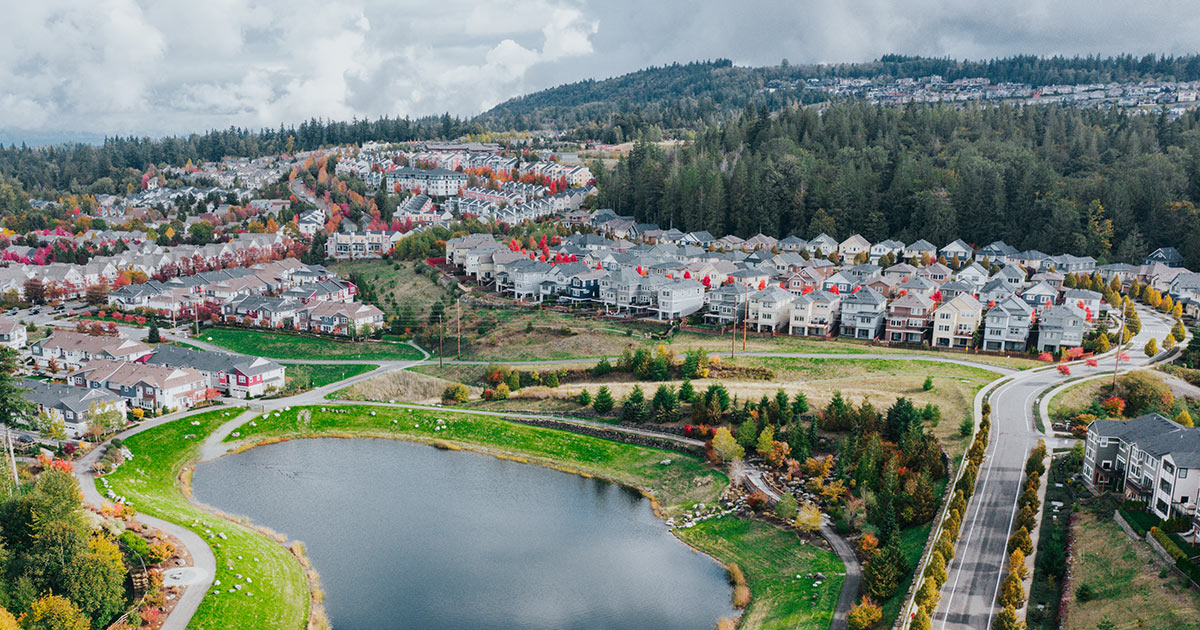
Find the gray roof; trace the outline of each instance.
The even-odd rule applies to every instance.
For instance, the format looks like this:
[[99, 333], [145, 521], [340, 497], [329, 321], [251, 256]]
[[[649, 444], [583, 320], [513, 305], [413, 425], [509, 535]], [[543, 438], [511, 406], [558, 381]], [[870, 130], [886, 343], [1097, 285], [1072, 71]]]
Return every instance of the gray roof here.
[[173, 345], [158, 345], [154, 354], [145, 361], [150, 365], [160, 365], [170, 367], [188, 367], [197, 369], [203, 372], [215, 373], [219, 372], [232, 373], [236, 370], [250, 376], [278, 369], [279, 364], [269, 360], [215, 351], [200, 351]]

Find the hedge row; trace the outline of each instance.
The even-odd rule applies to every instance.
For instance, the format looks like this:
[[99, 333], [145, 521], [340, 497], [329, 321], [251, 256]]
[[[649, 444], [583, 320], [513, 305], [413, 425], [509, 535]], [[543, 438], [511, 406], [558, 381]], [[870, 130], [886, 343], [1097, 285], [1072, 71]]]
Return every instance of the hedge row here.
[[913, 630], [932, 630], [931, 616], [940, 600], [940, 590], [948, 577], [946, 569], [954, 554], [954, 546], [959, 537], [962, 521], [965, 517], [967, 505], [975, 490], [975, 482], [990, 439], [990, 403], [984, 402], [982, 409], [982, 416], [978, 430], [967, 454], [967, 463], [954, 489], [954, 494], [940, 528], [940, 532], [923, 575], [923, 580], [915, 598], [917, 610], [909, 627]]

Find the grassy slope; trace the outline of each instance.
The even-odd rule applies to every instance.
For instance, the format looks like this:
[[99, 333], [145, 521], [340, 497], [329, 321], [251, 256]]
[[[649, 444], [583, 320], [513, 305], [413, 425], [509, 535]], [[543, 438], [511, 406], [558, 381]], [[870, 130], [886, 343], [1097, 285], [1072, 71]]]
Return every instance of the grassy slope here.
[[1074, 384], [1055, 396], [1050, 402], [1049, 411], [1051, 418], [1057, 418], [1061, 413], [1073, 414], [1090, 405], [1099, 395], [1101, 391], [1112, 384], [1111, 380], [1101, 378]]
[[[219, 409], [187, 417], [136, 435], [124, 442], [135, 456], [107, 478], [115, 492], [126, 497], [141, 512], [183, 525], [209, 541], [217, 560], [217, 578], [221, 583], [203, 601], [189, 627], [204, 630], [254, 628], [276, 628], [297, 629], [303, 627], [307, 615], [308, 587], [303, 572], [287, 550], [263, 535], [194, 507], [180, 492], [176, 481], [180, 470], [197, 452], [204, 437], [237, 414], [237, 410]], [[239, 581], [235, 574], [256, 576], [254, 584], [247, 584], [240, 593], [231, 594], [225, 591]], [[98, 489], [103, 493], [105, 488], [97, 482]], [[223, 532], [228, 539], [219, 538]]]
[[[1172, 628], [1181, 630], [1200, 628], [1200, 598], [1175, 576], [1159, 577], [1161, 561], [1145, 544], [1133, 543], [1112, 520], [1101, 520], [1088, 511], [1081, 511], [1075, 527], [1071, 585], [1072, 595], [1069, 599], [1068, 630], [1093, 630], [1106, 618], [1114, 622], [1117, 628]], [[1073, 595], [1086, 582], [1096, 591], [1096, 599], [1083, 604]]]
[[[678, 535], [688, 543], [726, 562], [736, 562], [746, 574], [753, 598], [743, 617], [742, 628], [823, 630], [829, 627], [843, 580], [844, 567], [833, 553], [801, 542], [794, 533], [764, 522], [727, 517], [702, 523], [690, 529], [677, 530]], [[822, 572], [828, 578], [815, 588], [813, 580], [796, 576]]]
[[336, 382], [374, 370], [379, 366], [366, 364], [349, 364], [339, 365], [319, 364], [313, 365], [291, 364], [286, 366], [287, 378], [289, 382], [308, 382], [308, 388], [316, 388]]
[[416, 360], [423, 356], [410, 345], [375, 341], [355, 342], [244, 329], [211, 328], [203, 330], [199, 339], [238, 353], [281, 359], [342, 359], [365, 360]]

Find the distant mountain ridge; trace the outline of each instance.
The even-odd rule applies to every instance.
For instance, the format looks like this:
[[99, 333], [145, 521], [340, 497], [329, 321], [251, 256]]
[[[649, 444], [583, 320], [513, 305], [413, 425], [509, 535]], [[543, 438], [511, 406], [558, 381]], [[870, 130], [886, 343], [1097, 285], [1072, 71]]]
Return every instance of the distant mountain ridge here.
[[663, 129], [696, 128], [717, 122], [742, 109], [763, 106], [773, 110], [790, 103], [807, 103], [825, 100], [825, 96], [796, 85], [809, 79], [884, 77], [894, 79], [941, 75], [946, 81], [979, 77], [998, 82], [1026, 83], [1034, 86], [1135, 81], [1149, 79], [1200, 80], [1200, 55], [1173, 56], [1049, 57], [1026, 55], [978, 61], [887, 54], [876, 61], [861, 63], [790, 65], [785, 60], [780, 65], [760, 67], [736, 66], [728, 59], [657, 66], [603, 80], [587, 80], [558, 86], [511, 99], [479, 115], [475, 120], [489, 127], [502, 129], [577, 128], [579, 137], [602, 138], [612, 141], [625, 141], [651, 124]]

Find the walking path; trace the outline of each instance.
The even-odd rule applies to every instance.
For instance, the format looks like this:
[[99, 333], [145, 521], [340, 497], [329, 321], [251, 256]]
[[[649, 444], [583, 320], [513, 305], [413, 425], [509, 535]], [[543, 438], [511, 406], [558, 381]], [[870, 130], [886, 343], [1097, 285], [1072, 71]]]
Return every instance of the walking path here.
[[[846, 571], [842, 587], [829, 630], [846, 630], [848, 626], [847, 615], [854, 602], [860, 587], [862, 576], [861, 566], [853, 550], [847, 541], [833, 530], [824, 514], [819, 532], [829, 544], [835, 553], [844, 564]], [[782, 497], [764, 478], [762, 470], [747, 465], [747, 479], [757, 489], [763, 492], [769, 499], [771, 503], [777, 503]]]

